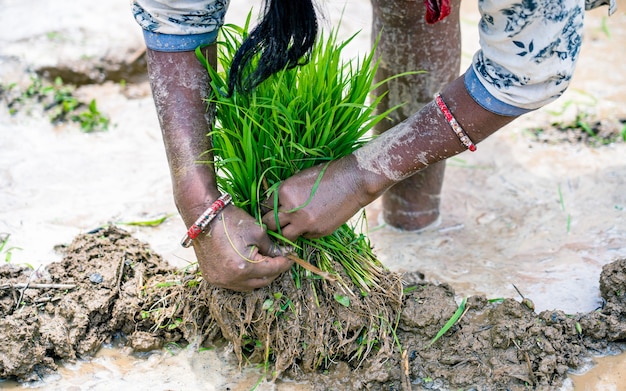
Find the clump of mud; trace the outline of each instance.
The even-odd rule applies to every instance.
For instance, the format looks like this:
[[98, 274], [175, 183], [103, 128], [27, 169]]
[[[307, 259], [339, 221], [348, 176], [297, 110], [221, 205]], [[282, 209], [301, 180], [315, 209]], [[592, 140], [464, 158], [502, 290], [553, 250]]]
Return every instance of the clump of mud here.
[[15, 377], [21, 381], [38, 380], [40, 376], [56, 370], [55, 359], [72, 360], [93, 355], [104, 342], [110, 342], [115, 333], [133, 334], [136, 325], [142, 322], [140, 310], [146, 299], [145, 284], [152, 276], [173, 273], [172, 269], [146, 245], [138, 242], [125, 232], [113, 228], [79, 236], [67, 249], [67, 254], [61, 262], [51, 264], [44, 270], [33, 271], [25, 267], [4, 264], [0, 271], [0, 333], [4, 342], [0, 347], [0, 377]]
[[[11, 265], [0, 267], [0, 334], [5, 342], [0, 345], [0, 377], [29, 381], [56, 370], [58, 360], [70, 361], [91, 356], [105, 343], [117, 340], [139, 352], [159, 349], [168, 342], [197, 346], [230, 343], [241, 362], [261, 362], [269, 365], [268, 376], [309, 381], [314, 389], [368, 390], [457, 389], [502, 390], [557, 389], [562, 385], [568, 371], [580, 367], [593, 355], [626, 338], [626, 258], [603, 267], [600, 287], [606, 305], [590, 314], [566, 314], [558, 310], [535, 313], [529, 303], [508, 299], [494, 301], [478, 296], [468, 298], [465, 312], [443, 337], [432, 343], [433, 339], [458, 309], [454, 291], [448, 286], [422, 282], [403, 288], [397, 275], [391, 272], [380, 290], [374, 289], [367, 295], [349, 295], [349, 288], [314, 277], [298, 286], [287, 272], [266, 288], [243, 294], [208, 286], [195, 270], [174, 270], [147, 246], [119, 228], [111, 227], [96, 232], [78, 236], [67, 249], [64, 259], [41, 272]], [[336, 299], [338, 294], [350, 296], [350, 304]]]
[[[93, 355], [103, 343], [110, 343], [112, 339], [121, 340], [137, 352], [158, 349], [168, 342], [189, 343], [196, 345], [230, 342], [239, 361], [271, 363], [273, 377], [296, 365], [306, 372], [312, 372], [335, 359], [351, 361], [356, 365], [370, 356], [386, 357], [392, 354], [394, 341], [390, 337], [401, 304], [402, 288], [399, 276], [390, 273], [377, 289], [373, 289], [366, 295], [352, 295], [350, 291], [358, 292], [355, 286], [342, 286], [314, 276], [297, 287], [293, 278], [287, 273], [266, 288], [243, 294], [208, 286], [195, 270], [173, 270], [146, 246], [115, 226], [78, 236], [66, 250], [63, 261], [50, 265], [45, 272], [33, 272], [26, 268], [7, 265], [0, 272], [0, 285], [4, 288], [0, 293], [0, 331], [10, 342], [0, 347], [0, 377], [14, 377], [22, 381], [36, 380], [40, 376], [56, 369], [55, 360], [72, 360]], [[349, 308], [345, 301], [336, 299], [337, 295], [350, 298]], [[11, 329], [20, 329], [20, 333], [12, 334]]]

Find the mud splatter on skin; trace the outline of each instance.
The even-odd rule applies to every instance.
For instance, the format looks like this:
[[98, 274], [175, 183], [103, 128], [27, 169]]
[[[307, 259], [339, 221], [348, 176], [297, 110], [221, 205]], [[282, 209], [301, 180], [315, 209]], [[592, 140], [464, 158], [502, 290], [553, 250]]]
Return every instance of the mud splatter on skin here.
[[202, 68], [194, 53], [165, 53], [148, 50], [148, 56], [149, 78], [155, 104], [164, 139], [174, 185], [180, 183], [186, 178], [197, 173], [198, 161], [201, 157], [205, 160], [212, 161], [212, 155], [204, 152], [212, 150], [210, 140], [206, 135], [214, 118], [214, 108], [208, 108], [205, 102], [210, 91], [208, 87], [209, 79], [207, 72]]
[[155, 100], [157, 105], [165, 105], [169, 97], [169, 90], [166, 85], [174, 80], [182, 87], [198, 93], [204, 98], [208, 98], [208, 91], [205, 87], [209, 76], [205, 73], [205, 77], [199, 78], [197, 73], [170, 57], [161, 56], [168, 60], [163, 62], [155, 60], [155, 52], [149, 51], [150, 80]]
[[432, 102], [412, 117], [380, 135], [356, 151], [354, 153], [359, 168], [385, 178], [392, 182], [398, 182], [412, 175], [416, 172], [427, 167], [431, 164], [437, 162], [462, 151], [462, 149], [452, 151], [445, 146], [456, 142], [453, 131], [441, 132], [442, 126], [448, 126], [438, 112]]
[[[439, 131], [448, 125], [439, 119], [439, 115], [432, 104], [432, 96], [458, 76], [460, 60], [460, 31], [458, 27], [458, 3], [453, 4], [455, 9], [449, 18], [435, 25], [427, 25], [424, 21], [424, 6], [419, 2], [385, 1], [374, 0], [372, 4], [374, 16], [371, 36], [376, 40], [380, 33], [380, 40], [376, 45], [376, 56], [381, 60], [376, 76], [377, 82], [385, 81], [376, 93], [385, 94], [378, 109], [381, 113], [392, 107], [401, 106], [389, 114], [389, 120], [378, 124], [375, 131], [383, 134], [355, 153], [360, 168], [384, 177], [391, 182], [397, 183], [434, 163], [461, 151], [450, 151], [448, 145], [455, 140], [449, 134]], [[388, 80], [391, 76], [405, 72], [419, 72]], [[449, 43], [445, 45], [431, 45], [433, 38]]]
[[[320, 280], [316, 292], [307, 281], [299, 289], [287, 272], [266, 288], [245, 294], [209, 287], [194, 274], [180, 274], [170, 268], [147, 246], [120, 229], [109, 228], [96, 233], [81, 235], [69, 246], [64, 260], [48, 267], [49, 276], [31, 283], [71, 283], [77, 286], [72, 290], [28, 289], [22, 293], [17, 288], [0, 290], [0, 330], [4, 342], [0, 347], [0, 377], [29, 381], [56, 370], [56, 360], [72, 360], [94, 354], [104, 342], [109, 342], [116, 336], [138, 352], [153, 349], [173, 341], [181, 345], [194, 341], [205, 345], [224, 346], [224, 339], [232, 343], [242, 362], [263, 362], [268, 356], [273, 367], [282, 378], [309, 382], [314, 390], [338, 389], [355, 390], [400, 389], [405, 378], [400, 368], [408, 364], [410, 383], [435, 390], [478, 388], [482, 390], [527, 390], [529, 385], [542, 390], [557, 390], [562, 385], [568, 370], [578, 368], [593, 354], [601, 352], [626, 338], [626, 258], [604, 266], [600, 282], [601, 292], [606, 304], [602, 309], [585, 314], [566, 314], [558, 310], [536, 313], [525, 304], [509, 299], [493, 303], [481, 296], [468, 297], [466, 314], [435, 344], [433, 338], [457, 309], [455, 293], [449, 286], [418, 282], [408, 287], [399, 308], [398, 275], [391, 273], [384, 291], [353, 300], [350, 307], [344, 307], [333, 297], [344, 290]], [[0, 286], [26, 282], [31, 275], [31, 270], [4, 264], [0, 271]], [[398, 321], [395, 337], [384, 325], [389, 320]], [[372, 304], [380, 311], [376, 317], [371, 316]], [[265, 357], [265, 346], [272, 346], [272, 354]], [[397, 346], [407, 353], [403, 360]], [[367, 356], [362, 349], [372, 348]]]
[[[397, 168], [402, 162], [402, 157], [394, 152], [398, 147], [410, 145], [415, 139], [415, 133], [408, 123], [403, 123], [373, 140], [354, 152], [358, 165], [359, 169], [365, 170], [384, 177], [395, 182], [402, 180], [408, 175]], [[424, 168], [428, 163], [427, 159], [420, 159], [418, 156], [418, 160]]]

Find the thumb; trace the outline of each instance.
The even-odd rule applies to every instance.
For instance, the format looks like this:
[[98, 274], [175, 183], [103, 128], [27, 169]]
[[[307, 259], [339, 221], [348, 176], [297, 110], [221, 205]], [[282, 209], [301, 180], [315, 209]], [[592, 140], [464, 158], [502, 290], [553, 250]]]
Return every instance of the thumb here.
[[283, 257], [290, 253], [294, 251], [294, 246], [286, 244], [280, 244], [268, 237], [267, 240], [264, 240], [258, 243], [259, 252], [264, 255], [272, 257]]

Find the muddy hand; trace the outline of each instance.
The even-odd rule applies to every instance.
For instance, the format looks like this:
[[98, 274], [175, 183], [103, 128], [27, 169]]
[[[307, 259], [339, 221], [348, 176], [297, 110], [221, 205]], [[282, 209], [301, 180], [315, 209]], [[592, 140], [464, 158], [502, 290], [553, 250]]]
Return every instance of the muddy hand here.
[[282, 255], [279, 247], [274, 244], [270, 238], [254, 219], [244, 211], [230, 204], [211, 223], [208, 229], [195, 240], [193, 244], [203, 277], [210, 283], [217, 286], [237, 291], [248, 291], [268, 285], [282, 273], [290, 268], [292, 261]]
[[277, 214], [273, 209], [263, 215], [263, 222], [269, 230], [277, 231], [280, 224], [280, 233], [291, 241], [301, 236], [308, 238], [316, 238], [328, 235], [353, 216], [359, 209], [375, 199], [377, 195], [368, 195], [361, 171], [357, 169], [354, 157], [350, 155], [341, 159], [307, 169], [285, 180], [278, 189], [278, 205]]

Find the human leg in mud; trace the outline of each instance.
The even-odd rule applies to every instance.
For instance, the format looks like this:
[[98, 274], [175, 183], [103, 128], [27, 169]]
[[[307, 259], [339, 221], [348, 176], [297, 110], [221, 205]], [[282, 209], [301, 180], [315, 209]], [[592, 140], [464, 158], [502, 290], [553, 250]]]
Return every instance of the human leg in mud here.
[[[435, 23], [427, 23], [425, 18], [427, 9], [422, 1], [392, 0], [371, 0], [373, 12], [372, 33], [373, 43], [380, 37], [376, 50], [376, 56], [382, 59], [376, 77], [377, 82], [407, 71], [425, 71], [418, 74], [400, 77], [382, 85], [375, 93], [379, 94], [389, 91], [378, 107], [378, 111], [382, 112], [400, 104], [405, 104], [389, 115], [389, 121], [380, 122], [375, 129], [376, 134], [380, 134], [402, 122], [431, 101], [434, 94], [457, 77], [460, 71], [461, 37], [459, 21], [460, 1], [452, 1], [450, 5], [450, 14]], [[383, 215], [385, 222], [395, 227], [406, 230], [419, 230], [437, 222], [440, 215], [440, 196], [445, 170], [445, 160], [432, 165], [395, 185], [382, 195]]]

